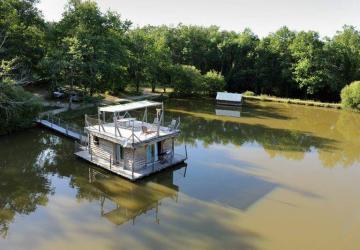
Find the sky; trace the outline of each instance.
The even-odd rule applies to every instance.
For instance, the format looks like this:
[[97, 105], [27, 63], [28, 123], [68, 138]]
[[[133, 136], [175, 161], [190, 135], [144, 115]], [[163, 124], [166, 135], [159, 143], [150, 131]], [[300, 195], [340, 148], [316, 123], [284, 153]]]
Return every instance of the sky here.
[[[322, 37], [327, 36], [332, 36], [346, 24], [360, 28], [360, 0], [242, 0], [129, 0], [96, 0], [102, 11], [111, 10], [120, 13], [123, 18], [131, 20], [135, 26], [141, 26], [149, 24], [154, 25], [177, 25], [178, 23], [202, 25], [205, 26], [216, 25], [223, 29], [228, 30], [241, 31], [245, 28], [249, 28], [260, 37], [263, 37], [285, 25], [294, 30], [311, 30], [318, 31]], [[42, 10], [45, 19], [49, 21], [57, 21], [61, 19], [61, 15], [68, 0], [40, 0], [39, 9]]]

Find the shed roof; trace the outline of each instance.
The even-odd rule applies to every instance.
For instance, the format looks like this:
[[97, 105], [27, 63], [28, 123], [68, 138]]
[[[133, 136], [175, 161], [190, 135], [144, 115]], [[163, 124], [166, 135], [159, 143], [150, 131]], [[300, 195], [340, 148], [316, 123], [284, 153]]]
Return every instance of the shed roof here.
[[116, 105], [103, 107], [99, 108], [99, 111], [104, 112], [111, 112], [113, 113], [118, 112], [122, 112], [139, 109], [150, 107], [160, 106], [163, 104], [159, 102], [147, 101], [149, 100], [145, 100], [143, 101], [133, 102], [125, 104]]
[[242, 101], [242, 95], [237, 93], [220, 92], [217, 92], [216, 100], [223, 101], [240, 102]]

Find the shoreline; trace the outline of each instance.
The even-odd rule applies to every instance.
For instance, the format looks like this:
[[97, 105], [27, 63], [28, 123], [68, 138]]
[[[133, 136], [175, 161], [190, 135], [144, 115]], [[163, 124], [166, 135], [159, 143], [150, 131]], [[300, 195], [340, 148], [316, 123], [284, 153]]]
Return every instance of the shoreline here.
[[288, 98], [284, 98], [269, 96], [251, 96], [243, 95], [244, 100], [254, 100], [259, 101], [274, 102], [290, 104], [294, 104], [308, 106], [319, 107], [337, 109], [343, 109], [340, 103], [329, 103], [317, 101], [307, 100], [294, 99]]

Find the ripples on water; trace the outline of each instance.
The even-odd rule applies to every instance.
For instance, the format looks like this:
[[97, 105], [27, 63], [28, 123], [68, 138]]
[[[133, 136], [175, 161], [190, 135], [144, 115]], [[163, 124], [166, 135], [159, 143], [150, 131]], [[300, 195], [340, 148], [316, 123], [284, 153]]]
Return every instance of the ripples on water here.
[[180, 116], [182, 133], [177, 145], [177, 150], [182, 151], [184, 143], [188, 145], [189, 160], [187, 166], [179, 166], [149, 177], [139, 182], [133, 183], [108, 173], [76, 158], [73, 154], [73, 142], [49, 131], [37, 128], [7, 136], [0, 137], [0, 249], [66, 249], [181, 248], [195, 248], [278, 249], [360, 249], [360, 240], [357, 234], [360, 228], [360, 163], [360, 115], [355, 113], [281, 104], [249, 102], [241, 108], [226, 110], [222, 107], [215, 107], [212, 102], [179, 100], [166, 103], [166, 118]]

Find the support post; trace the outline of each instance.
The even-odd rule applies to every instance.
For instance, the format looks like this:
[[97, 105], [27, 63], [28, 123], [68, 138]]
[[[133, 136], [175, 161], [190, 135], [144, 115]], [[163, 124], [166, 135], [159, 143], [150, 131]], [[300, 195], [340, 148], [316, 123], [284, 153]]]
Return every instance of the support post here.
[[155, 161], [155, 156], [154, 154], [152, 161], [152, 172], [154, 172], [155, 166], [154, 167]]
[[112, 167], [112, 156], [110, 154], [110, 171]]
[[148, 120], [148, 109], [146, 106], [145, 111], [145, 115], [146, 113], [145, 118], [146, 116], [145, 121], [147, 124]]
[[174, 157], [174, 138], [172, 138], [172, 157]]
[[187, 145], [185, 143], [185, 148], [186, 160], [188, 158], [187, 149]]
[[115, 137], [117, 137], [117, 124], [116, 113], [114, 113], [113, 119], [114, 123]]
[[132, 179], [134, 179], [134, 174], [135, 160], [135, 149], [133, 149], [133, 154], [132, 169]]
[[100, 111], [98, 111], [98, 121], [99, 131], [100, 133], [100, 128], [101, 120], [100, 115], [101, 117]]
[[133, 120], [132, 133], [132, 142], [134, 145], [134, 122]]
[[162, 111], [161, 115], [162, 119], [162, 123], [161, 123], [163, 127], [164, 125], [164, 118], [165, 120], [164, 113], [164, 104], [162, 101]]

